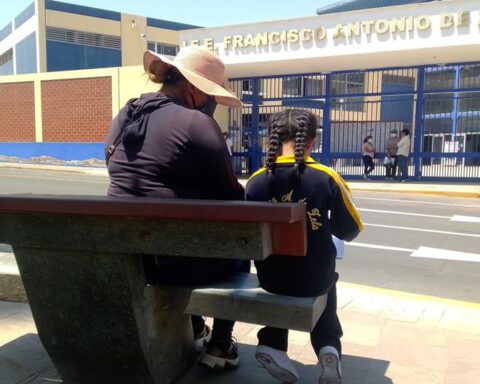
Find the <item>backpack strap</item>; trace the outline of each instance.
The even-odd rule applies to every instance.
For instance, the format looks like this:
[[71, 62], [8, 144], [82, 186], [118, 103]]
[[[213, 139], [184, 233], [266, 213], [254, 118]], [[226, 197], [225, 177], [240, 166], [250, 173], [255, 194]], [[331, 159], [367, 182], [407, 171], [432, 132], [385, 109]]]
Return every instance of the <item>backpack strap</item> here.
[[[108, 148], [105, 157], [107, 167], [111, 157], [115, 151], [118, 145], [121, 143], [124, 131], [130, 120], [126, 120], [123, 125], [122, 125], [118, 134], [112, 143]], [[156, 108], [155, 110], [161, 109], [161, 108], [174, 103], [170, 100], [167, 102], [163, 103]]]

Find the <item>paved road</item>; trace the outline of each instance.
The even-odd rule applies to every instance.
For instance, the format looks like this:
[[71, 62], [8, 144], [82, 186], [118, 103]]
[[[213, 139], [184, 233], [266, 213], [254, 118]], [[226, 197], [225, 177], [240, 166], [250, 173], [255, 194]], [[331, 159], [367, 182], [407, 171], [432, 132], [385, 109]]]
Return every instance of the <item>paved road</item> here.
[[480, 201], [472, 199], [437, 197], [391, 193], [355, 192], [355, 200], [365, 224], [365, 229], [353, 243], [346, 246], [346, 257], [338, 262], [338, 269], [343, 281], [409, 292], [480, 303]]
[[[480, 201], [472, 199], [437, 197], [399, 193], [381, 193], [357, 191], [353, 194], [365, 225], [365, 231], [352, 243], [347, 245], [345, 258], [337, 262], [342, 281], [352, 283], [472, 302], [480, 303]], [[0, 169], [0, 193], [36, 193], [105, 195], [108, 183], [105, 177], [71, 173], [28, 170]], [[5, 247], [0, 246], [0, 252], [5, 252]]]

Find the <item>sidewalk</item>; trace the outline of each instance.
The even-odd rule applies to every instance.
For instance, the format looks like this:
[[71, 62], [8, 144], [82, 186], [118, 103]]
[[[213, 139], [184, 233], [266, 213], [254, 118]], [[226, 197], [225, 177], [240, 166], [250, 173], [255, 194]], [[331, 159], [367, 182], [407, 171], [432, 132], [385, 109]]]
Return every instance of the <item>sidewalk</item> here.
[[[469, 184], [459, 183], [421, 182], [407, 182], [403, 183], [395, 181], [347, 181], [352, 190], [383, 192], [398, 192], [407, 193], [430, 194], [457, 197], [463, 197], [480, 198], [480, 182], [475, 184], [473, 182]], [[79, 173], [98, 176], [108, 176], [107, 168], [97, 167], [65, 166], [16, 163], [10, 163], [0, 162], [0, 168], [41, 170], [46, 171], [57, 171]], [[245, 185], [247, 178], [239, 178], [240, 182]]]
[[[355, 285], [340, 283], [338, 291], [339, 314], [344, 330], [343, 344], [344, 354], [342, 366], [345, 384], [476, 384], [480, 375], [480, 356], [477, 351], [480, 346], [480, 305], [439, 299]], [[39, 340], [28, 304], [0, 302], [0, 384], [25, 383], [50, 383], [61, 382]], [[222, 374], [209, 374], [195, 365], [180, 384], [245, 384], [249, 383], [270, 384], [276, 383], [254, 359], [258, 326], [242, 323], [236, 323], [234, 334], [238, 341], [242, 365], [235, 371]], [[311, 384], [319, 382], [315, 356], [310, 346], [308, 333], [291, 331], [289, 341], [289, 355], [293, 359], [301, 377], [299, 383]]]
[[[339, 314], [344, 331], [343, 343], [344, 353], [342, 364], [344, 377], [343, 384], [475, 384], [479, 382], [480, 372], [480, 304], [461, 302], [339, 282], [338, 291]], [[0, 384], [62, 383], [38, 337], [28, 304], [0, 301]], [[237, 322], [234, 333], [238, 341], [242, 364], [237, 371], [216, 375], [207, 374], [195, 366], [179, 384], [272, 384], [276, 383], [254, 359], [258, 326]], [[414, 183], [348, 182], [354, 190], [386, 190], [419, 193], [437, 191], [441, 193], [451, 187], [450, 193], [466, 193], [473, 197], [480, 197], [480, 185], [461, 185]], [[289, 340], [289, 355], [293, 359], [301, 377], [298, 383], [311, 384], [318, 382], [318, 369], [316, 365], [316, 357], [312, 351], [307, 333], [292, 331]], [[106, 169], [56, 166], [36, 166], [21, 164], [0, 163], [0, 167], [36, 169], [48, 169], [54, 171], [78, 172], [106, 177]], [[11, 261], [10, 248], [0, 246], [0, 265], [4, 261], [4, 274], [18, 275], [15, 263]], [[0, 281], [0, 292], [2, 288], [3, 275]]]

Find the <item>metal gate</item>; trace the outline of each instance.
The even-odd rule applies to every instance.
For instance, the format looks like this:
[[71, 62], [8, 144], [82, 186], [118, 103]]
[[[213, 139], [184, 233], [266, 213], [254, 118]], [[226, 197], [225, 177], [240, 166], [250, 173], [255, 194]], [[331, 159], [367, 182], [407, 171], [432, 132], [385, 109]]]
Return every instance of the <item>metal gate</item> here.
[[480, 177], [480, 64], [471, 63], [442, 66], [430, 66], [359, 71], [336, 72], [325, 74], [308, 74], [236, 79], [232, 80], [231, 86], [244, 104], [244, 109], [230, 111], [230, 136], [233, 142], [233, 161], [235, 172], [239, 174], [249, 174], [262, 166], [268, 143], [268, 119], [272, 113], [288, 108], [307, 109], [316, 115], [319, 123], [316, 142], [312, 155], [317, 160], [333, 168], [345, 177], [351, 179], [360, 178], [363, 173], [361, 148], [365, 137], [372, 134], [376, 148], [374, 179], [385, 179], [384, 159], [386, 142], [392, 134], [406, 128], [411, 132], [411, 153], [408, 160], [409, 178], [416, 180], [478, 181]]

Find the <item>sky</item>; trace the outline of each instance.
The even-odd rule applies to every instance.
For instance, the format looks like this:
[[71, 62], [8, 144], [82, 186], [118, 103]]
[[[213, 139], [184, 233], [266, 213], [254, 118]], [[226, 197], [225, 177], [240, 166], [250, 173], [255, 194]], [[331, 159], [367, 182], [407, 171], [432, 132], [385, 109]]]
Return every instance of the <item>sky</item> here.
[[[111, 10], [126, 13], [208, 27], [284, 19], [307, 16], [314, 16], [317, 9], [329, 4], [340, 2], [340, 0], [205, 0], [84, 0], [63, 0], [63, 2]], [[15, 17], [34, 0], [0, 0], [0, 29]]]

